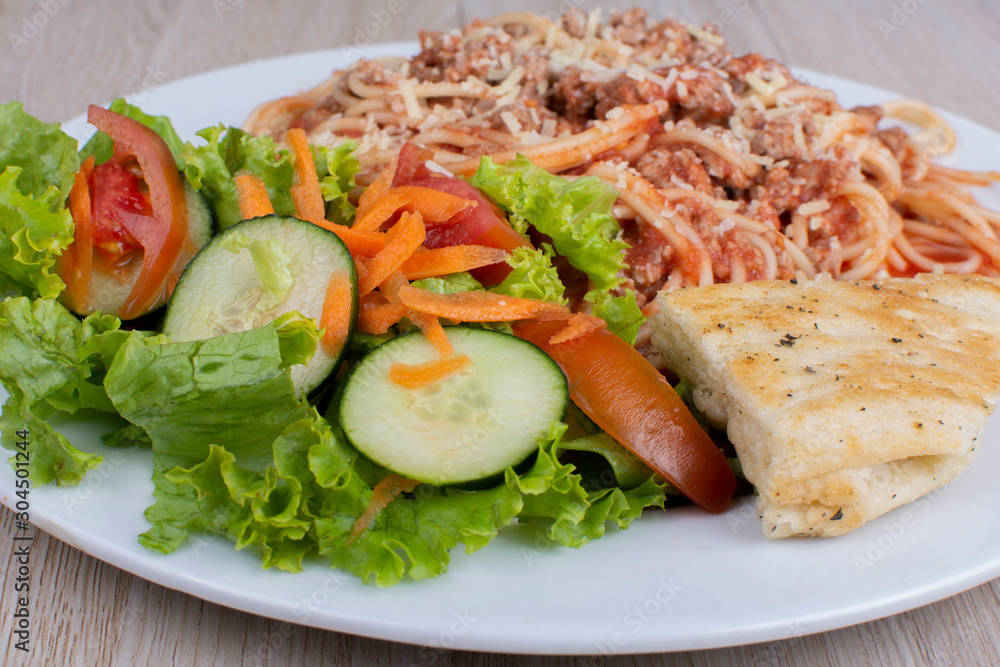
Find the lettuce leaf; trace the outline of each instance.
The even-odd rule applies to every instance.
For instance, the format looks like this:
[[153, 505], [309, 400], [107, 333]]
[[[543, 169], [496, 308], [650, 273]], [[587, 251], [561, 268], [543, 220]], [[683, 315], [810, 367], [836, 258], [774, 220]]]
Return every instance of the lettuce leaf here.
[[551, 261], [555, 253], [549, 244], [544, 244], [541, 250], [528, 247], [520, 247], [514, 250], [506, 260], [513, 270], [502, 282], [490, 291], [517, 297], [537, 299], [563, 304], [569, 303], [564, 296], [565, 289]]
[[0, 295], [9, 293], [34, 297], [55, 298], [66, 286], [55, 271], [56, 259], [72, 244], [74, 227], [71, 215], [63, 205], [66, 195], [52, 186], [38, 197], [23, 194], [15, 185], [22, 171], [20, 167], [10, 166], [0, 176], [0, 288]]
[[[516, 159], [501, 166], [484, 156], [472, 181], [508, 213], [511, 222], [518, 231], [525, 234], [529, 225], [551, 238], [556, 253], [566, 258], [571, 265], [586, 274], [594, 285], [586, 297], [593, 305], [594, 314], [606, 320], [609, 330], [633, 344], [640, 325], [645, 321], [632, 293], [614, 297], [611, 292], [622, 283], [621, 275], [627, 267], [623, 258], [628, 245], [619, 239], [620, 226], [610, 213], [616, 197], [615, 191], [595, 177], [584, 177], [571, 180], [550, 173], [536, 166], [520, 154]], [[565, 302], [555, 270], [547, 259], [551, 253], [517, 251], [509, 261], [515, 270], [495, 291], [521, 296]]]
[[[290, 193], [294, 178], [293, 160], [288, 152], [268, 137], [255, 137], [236, 128], [219, 125], [201, 130], [195, 134], [207, 141], [206, 145], [196, 146], [189, 142], [183, 146], [184, 172], [188, 182], [206, 198], [215, 215], [220, 231], [241, 220], [233, 176], [241, 170], [250, 170], [263, 180], [276, 214], [294, 215], [294, 206]], [[320, 147], [314, 150], [314, 157], [324, 199], [329, 202], [336, 222], [348, 222], [353, 218], [354, 208], [346, 198], [354, 186], [354, 176], [361, 167], [352, 153], [357, 144], [346, 142], [335, 148]]]
[[616, 334], [630, 344], [634, 345], [636, 337], [640, 328], [647, 318], [642, 313], [637, 303], [634, 292], [629, 291], [625, 294], [620, 296], [614, 296], [608, 291], [595, 291], [587, 294], [585, 298], [592, 303], [592, 314], [604, 319], [608, 326], [609, 331]]
[[321, 180], [321, 193], [325, 202], [327, 202], [326, 212], [329, 219], [339, 224], [349, 224], [355, 218], [355, 206], [349, 201], [348, 196], [355, 187], [355, 176], [360, 170], [360, 163], [353, 153], [357, 146], [356, 142], [348, 140], [335, 147], [319, 146], [314, 148], [316, 169]]
[[23, 105], [19, 102], [12, 102], [0, 106], [0, 173], [12, 166], [20, 168], [16, 181], [16, 187], [23, 195], [36, 198], [52, 188], [67, 196], [71, 188], [80, 163], [77, 154], [77, 141], [62, 131], [58, 123], [46, 124], [23, 111]]
[[62, 132], [58, 124], [46, 124], [24, 112], [20, 102], [0, 105], [0, 295], [11, 294], [39, 297], [56, 297], [65, 285], [54, 271], [56, 259], [73, 241], [73, 221], [64, 205], [79, 167], [75, 140]]
[[[183, 152], [183, 143], [168, 117], [147, 114], [138, 107], [129, 103], [124, 98], [116, 98], [107, 109], [137, 121], [153, 130], [162, 138], [169, 148], [180, 170], [184, 169]], [[99, 129], [87, 142], [80, 151], [79, 158], [81, 162], [90, 156], [94, 156], [96, 164], [101, 164], [111, 158], [113, 153], [113, 142], [110, 136]]]
[[529, 224], [552, 239], [556, 252], [567, 259], [572, 266], [585, 273], [594, 282], [596, 290], [608, 290], [620, 284], [619, 273], [625, 269], [624, 252], [628, 246], [617, 238], [620, 230], [610, 211], [616, 197], [615, 192], [596, 177], [583, 177], [572, 180], [552, 174], [536, 166], [526, 157], [520, 155], [504, 165], [497, 165], [488, 157], [483, 157], [471, 183], [481, 189], [509, 214], [510, 221], [519, 232], [525, 233]]
[[116, 412], [101, 383], [106, 369], [122, 344], [130, 338], [140, 339], [142, 334], [120, 331], [120, 321], [112, 316], [91, 315], [81, 322], [60, 304], [52, 299], [31, 300], [20, 297], [5, 299], [0, 305], [0, 347], [5, 352], [0, 357], [0, 378], [9, 395], [0, 418], [3, 447], [15, 451], [15, 430], [27, 428], [31, 433], [29, 474], [34, 483], [42, 484], [54, 481], [61, 485], [79, 483], [85, 473], [101, 462], [101, 456], [81, 452], [45, 421], [55, 413], [61, 411], [72, 414], [84, 408]]

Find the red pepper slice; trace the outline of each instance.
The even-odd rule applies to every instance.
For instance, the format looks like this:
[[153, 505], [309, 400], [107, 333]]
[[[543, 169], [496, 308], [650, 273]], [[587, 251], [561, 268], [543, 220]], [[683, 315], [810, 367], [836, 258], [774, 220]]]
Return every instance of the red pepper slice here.
[[514, 334], [538, 346], [557, 362], [568, 379], [571, 399], [598, 425], [698, 505], [712, 513], [719, 513], [725, 510], [735, 490], [736, 479], [723, 454], [696, 421], [684, 403], [665, 379], [643, 356], [619, 337], [605, 329], [594, 330], [566, 342], [550, 344], [551, 337], [566, 325], [562, 321], [524, 321], [514, 325]]
[[122, 167], [136, 162], [147, 187], [152, 211], [150, 216], [129, 216], [121, 221], [125, 232], [143, 248], [142, 266], [136, 283], [117, 314], [123, 319], [132, 319], [148, 311], [159, 298], [172, 290], [177, 278], [171, 275], [186, 242], [188, 231], [188, 217], [183, 180], [168, 146], [155, 131], [136, 121], [92, 104], [88, 111], [88, 121], [111, 137], [114, 143], [113, 160]]

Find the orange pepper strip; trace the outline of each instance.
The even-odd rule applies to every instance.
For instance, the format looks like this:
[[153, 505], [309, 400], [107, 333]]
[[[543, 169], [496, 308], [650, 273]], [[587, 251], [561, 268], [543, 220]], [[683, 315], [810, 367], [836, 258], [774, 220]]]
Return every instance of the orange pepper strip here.
[[550, 338], [549, 343], [553, 345], [569, 341], [577, 338], [600, 328], [606, 327], [606, 323], [603, 319], [584, 313], [574, 313], [568, 319], [565, 327], [556, 333]]
[[325, 330], [321, 342], [322, 348], [328, 355], [332, 356], [342, 349], [350, 334], [350, 323], [352, 302], [353, 298], [351, 281], [346, 272], [337, 272], [332, 275], [328, 284], [321, 315], [320, 322], [321, 327]]
[[507, 255], [506, 251], [486, 246], [472, 245], [461, 245], [430, 249], [418, 249], [402, 266], [402, 271], [408, 280], [416, 280], [466, 271], [504, 261]]
[[285, 140], [289, 145], [293, 155], [294, 177], [290, 192], [294, 205], [297, 217], [318, 224], [325, 219], [325, 208], [317, 173], [311, 150], [304, 130], [300, 128], [292, 128], [285, 133]]
[[529, 319], [540, 315], [569, 313], [566, 306], [540, 300], [527, 299], [486, 292], [458, 292], [450, 294], [439, 294], [407, 285], [399, 289], [399, 297], [404, 304], [417, 311], [438, 317], [443, 317], [456, 322], [469, 321], [481, 322], [510, 321]]
[[399, 270], [405, 262], [423, 242], [426, 235], [426, 229], [419, 213], [404, 214], [386, 235], [386, 245], [380, 252], [366, 261], [359, 263], [359, 295], [364, 296]]
[[248, 171], [241, 171], [234, 176], [234, 180], [241, 219], [249, 219], [274, 214], [274, 209], [264, 182], [256, 175]]
[[362, 514], [357, 519], [353, 525], [346, 543], [347, 547], [353, 545], [374, 523], [381, 512], [398, 494], [412, 492], [420, 482], [415, 480], [407, 479], [395, 473], [390, 473], [375, 485], [368, 505]]
[[471, 361], [467, 355], [461, 354], [452, 354], [451, 356], [443, 357], [419, 364], [392, 363], [389, 370], [389, 377], [392, 382], [405, 388], [414, 389], [438, 383], [467, 367]]
[[69, 197], [69, 209], [74, 222], [74, 237], [71, 244], [60, 258], [59, 267], [60, 277], [67, 286], [65, 294], [65, 298], [73, 309], [79, 312], [85, 310], [87, 297], [89, 292], [93, 267], [93, 249], [92, 204], [89, 187], [89, 180], [94, 168], [94, 157], [90, 156], [86, 159], [77, 173]]

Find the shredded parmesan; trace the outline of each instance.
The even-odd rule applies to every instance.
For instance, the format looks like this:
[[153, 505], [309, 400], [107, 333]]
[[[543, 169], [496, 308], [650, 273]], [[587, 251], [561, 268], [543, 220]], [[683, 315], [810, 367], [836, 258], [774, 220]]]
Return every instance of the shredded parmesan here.
[[826, 198], [805, 203], [798, 207], [797, 212], [799, 215], [810, 216], [824, 212], [832, 208], [830, 203]]

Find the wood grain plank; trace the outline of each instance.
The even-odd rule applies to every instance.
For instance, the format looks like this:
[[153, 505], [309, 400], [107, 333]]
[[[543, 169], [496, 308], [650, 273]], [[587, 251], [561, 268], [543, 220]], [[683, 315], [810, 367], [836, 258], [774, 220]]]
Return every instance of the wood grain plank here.
[[[25, 657], [8, 643], [2, 652], [4, 665], [129, 665], [152, 664], [273, 665], [328, 664], [549, 666], [560, 665], [677, 665], [778, 664], [995, 664], [1000, 643], [1000, 582], [996, 581], [927, 607], [850, 628], [750, 646], [664, 655], [596, 657], [547, 657], [441, 651], [308, 628], [242, 613], [155, 585], [100, 562], [37, 530], [31, 554], [33, 651]], [[116, 0], [66, 1], [22, 42], [13, 43], [8, 35], [20, 36], [41, 9], [38, 0], [12, 0], [0, 5], [0, 100], [23, 99], [32, 113], [51, 121], [81, 113], [86, 105], [203, 71], [265, 57], [372, 41], [412, 40], [418, 28], [447, 29], [502, 8], [484, 0], [399, 0], [401, 10], [382, 25], [377, 19], [388, 2], [334, 3], [313, 0], [283, 5], [262, 0], [160, 0], [138, 3]], [[800, 3], [793, 0], [685, 0], [641, 3], [658, 16], [669, 13], [694, 22], [716, 21], [736, 52], [751, 50], [916, 96], [1000, 129], [995, 113], [1000, 106], [1000, 88], [995, 68], [970, 66], [985, 55], [996, 55], [995, 35], [1000, 34], [1000, 10], [989, 0], [957, 0], [947, 3], [926, 2], [895, 31], [882, 35], [879, 20], [892, 21], [893, 2]], [[9, 564], [0, 591], [0, 637], [9, 637], [16, 594]], [[0, 510], [0, 554], [13, 552], [13, 513]], [[568, 1], [515, 0], [501, 9], [557, 10]], [[598, 3], [589, 0], [579, 5], [589, 9]]]

